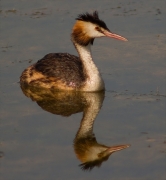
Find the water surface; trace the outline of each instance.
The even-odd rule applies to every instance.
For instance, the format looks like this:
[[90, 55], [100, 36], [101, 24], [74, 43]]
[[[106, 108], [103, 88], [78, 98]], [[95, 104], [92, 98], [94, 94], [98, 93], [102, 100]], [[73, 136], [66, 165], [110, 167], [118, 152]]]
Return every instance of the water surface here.
[[[79, 1], [73, 0], [69, 2], [64, 0], [60, 1], [39, 1], [29, 2], [24, 0], [8, 1], [1, 1], [0, 12], [0, 35], [1, 39], [0, 46], [0, 97], [1, 101], [0, 112], [1, 121], [0, 128], [1, 139], [0, 144], [0, 152], [1, 176], [3, 180], [22, 179], [85, 179], [89, 180], [96, 179], [144, 179], [154, 180], [159, 179], [164, 180], [166, 175], [166, 111], [166, 70], [165, 56], [166, 48], [165, 41], [166, 37], [165, 30], [166, 4], [164, 0], [139, 1], [133, 0], [124, 2], [120, 0], [114, 1], [102, 0], [104, 1]], [[74, 149], [73, 142], [79, 129], [83, 113], [87, 98], [81, 98], [82, 105], [74, 107], [72, 113], [65, 114], [55, 112], [57, 103], [54, 103], [55, 98], [45, 102], [40, 99], [40, 103], [34, 98], [28, 98], [22, 91], [19, 84], [19, 76], [24, 69], [35, 62], [46, 54], [52, 52], [69, 52], [76, 55], [77, 54], [70, 40], [70, 33], [76, 17], [79, 13], [90, 12], [94, 10], [98, 10], [101, 19], [105, 21], [110, 30], [126, 37], [130, 41], [126, 42], [122, 42], [105, 38], [96, 39], [92, 50], [94, 59], [102, 74], [106, 87], [106, 91], [99, 107], [99, 113], [94, 119], [93, 132], [98, 143], [110, 146], [125, 144], [130, 144], [130, 147], [112, 154], [107, 161], [104, 161], [100, 167], [95, 167], [90, 171], [83, 171], [79, 166], [81, 163], [76, 154]]]

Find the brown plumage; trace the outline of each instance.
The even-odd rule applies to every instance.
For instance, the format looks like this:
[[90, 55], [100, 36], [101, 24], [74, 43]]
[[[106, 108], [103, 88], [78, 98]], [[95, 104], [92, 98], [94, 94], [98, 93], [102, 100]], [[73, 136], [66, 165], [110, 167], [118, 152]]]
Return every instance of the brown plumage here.
[[72, 89], [73, 88], [81, 88], [82, 85], [86, 78], [86, 73], [84, 72], [83, 65], [81, 61], [77, 56], [71, 55], [67, 53], [52, 53], [45, 56], [35, 64], [31, 66], [23, 72], [23, 73], [20, 79], [22, 83], [24, 78], [29, 85], [40, 85], [40, 83], [47, 84], [47, 88], [52, 88], [56, 85], [58, 88], [57, 82], [61, 80], [61, 87], [63, 84], [64, 88], [65, 86]]
[[104, 83], [99, 72], [92, 59], [91, 54], [90, 46], [93, 44], [94, 38], [106, 36], [115, 38], [121, 40], [126, 41], [126, 39], [118, 35], [111, 33], [104, 22], [99, 19], [97, 11], [92, 14], [87, 13], [78, 15], [77, 20], [75, 24], [71, 35], [71, 39], [74, 45], [78, 52], [79, 57], [74, 56], [67, 53], [52, 53], [45, 56], [40, 60], [36, 63], [24, 70], [20, 78], [20, 82], [22, 85], [26, 84], [26, 85], [42, 87], [47, 88], [52, 88], [58, 90], [65, 90], [88, 91], [99, 91], [104, 90]]

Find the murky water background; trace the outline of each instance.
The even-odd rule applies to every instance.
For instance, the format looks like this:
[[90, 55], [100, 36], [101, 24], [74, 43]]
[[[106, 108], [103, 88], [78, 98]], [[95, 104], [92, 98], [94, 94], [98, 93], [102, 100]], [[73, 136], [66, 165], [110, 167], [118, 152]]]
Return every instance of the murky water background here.
[[[164, 180], [166, 176], [166, 64], [165, 59], [166, 55], [166, 25], [165, 21], [166, 13], [166, 0], [139, 1], [133, 0], [121, 1], [123, 0], [111, 1], [106, 0], [100, 1], [79, 1], [73, 0], [69, 2], [68, 0], [54, 1], [36, 0], [32, 2], [23, 0], [18, 0], [12, 1], [6, 0], [0, 2], [0, 98], [1, 102], [0, 107], [0, 115], [1, 119], [0, 130], [1, 139], [0, 144], [0, 151], [1, 179], [5, 180], [40, 179], [96, 179], [139, 179], [154, 180], [159, 179]], [[94, 59], [102, 74], [106, 87], [105, 97], [100, 111], [94, 123], [93, 130], [95, 134], [97, 141], [106, 145], [130, 144], [130, 147], [122, 151], [112, 154], [109, 159], [102, 164], [100, 168], [95, 167], [91, 172], [82, 171], [78, 165], [81, 163], [77, 158], [74, 151], [73, 141], [80, 125], [83, 113], [82, 112], [66, 117], [48, 112], [34, 101], [24, 95], [18, 83], [21, 72], [27, 67], [41, 58], [46, 54], [52, 52], [69, 52], [76, 55], [77, 54], [70, 40], [70, 34], [75, 18], [79, 13], [87, 12], [91, 12], [94, 10], [98, 10], [101, 19], [105, 21], [107, 25], [112, 31], [122, 35], [130, 41], [122, 42], [105, 38], [96, 39], [92, 50]]]

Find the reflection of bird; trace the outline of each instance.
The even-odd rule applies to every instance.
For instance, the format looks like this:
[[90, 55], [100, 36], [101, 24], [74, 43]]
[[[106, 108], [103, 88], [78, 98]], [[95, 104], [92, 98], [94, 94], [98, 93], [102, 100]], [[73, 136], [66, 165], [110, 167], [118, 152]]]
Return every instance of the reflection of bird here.
[[[21, 88], [25, 96], [29, 97], [32, 101], [36, 101], [37, 104], [44, 110], [57, 115], [68, 116], [69, 116], [76, 113], [82, 112], [87, 105], [87, 101], [86, 100], [92, 93], [76, 91], [56, 91], [53, 89], [40, 88], [38, 87], [21, 85]], [[104, 94], [103, 90], [101, 93], [102, 94]]]
[[91, 54], [91, 50], [90, 48], [93, 43], [94, 38], [101, 37], [105, 37], [103, 36], [114, 38], [119, 40], [128, 41], [123, 37], [118, 35], [111, 32], [103, 21], [99, 19], [97, 11], [92, 14], [87, 13], [85, 14], [81, 14], [75, 19], [77, 20], [75, 24], [71, 35], [71, 39], [77, 51], [78, 51], [79, 57], [74, 56], [67, 53], [52, 53], [45, 56], [40, 60], [36, 63], [24, 70], [20, 78], [20, 82], [23, 84], [28, 84], [34, 86], [38, 86], [46, 88], [53, 88], [59, 90], [67, 90], [90, 91], [99, 91], [104, 89], [104, 83], [98, 70], [92, 59]]
[[80, 127], [76, 135], [74, 142], [74, 147], [77, 158], [83, 163], [80, 165], [83, 170], [90, 170], [96, 166], [100, 167], [101, 164], [108, 159], [111, 154], [117, 151], [122, 150], [130, 146], [128, 145], [123, 145], [111, 146], [111, 147], [101, 144], [98, 143], [93, 132], [93, 124], [96, 117], [101, 107], [102, 103], [101, 95], [100, 97], [99, 94], [92, 94], [90, 98], [89, 96], [88, 102], [89, 102], [87, 106], [84, 110], [84, 112]]
[[90, 170], [94, 168], [95, 166], [100, 167], [102, 163], [108, 159], [111, 154], [120, 150], [122, 150], [130, 146], [128, 145], [122, 145], [112, 146], [110, 147], [100, 144], [97, 142], [95, 137], [85, 137], [87, 138], [79, 139], [79, 141], [76, 141], [75, 147], [75, 151], [77, 155], [78, 159], [81, 159], [79, 160], [83, 162], [80, 165], [83, 170]]
[[93, 133], [93, 125], [96, 117], [101, 108], [104, 97], [105, 91], [91, 93], [93, 92], [66, 91], [55, 91], [52, 89], [39, 88], [31, 86], [21, 86], [23, 93], [28, 97], [37, 102], [37, 103], [42, 109], [57, 115], [68, 116], [79, 112], [83, 112], [83, 117], [78, 131], [75, 137], [74, 142], [74, 147], [75, 153], [77, 157], [82, 163], [80, 166], [85, 170], [90, 170], [97, 165], [99, 167], [102, 163], [102, 162], [107, 160], [112, 153], [129, 147], [129, 145], [123, 145], [113, 146], [109, 147], [98, 143]]

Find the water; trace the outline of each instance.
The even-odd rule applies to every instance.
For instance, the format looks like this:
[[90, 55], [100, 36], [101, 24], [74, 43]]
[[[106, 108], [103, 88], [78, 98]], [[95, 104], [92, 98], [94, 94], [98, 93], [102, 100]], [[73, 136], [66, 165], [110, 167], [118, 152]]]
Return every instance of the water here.
[[[152, 180], [159, 179], [164, 180], [166, 175], [166, 130], [166, 81], [165, 64], [166, 50], [165, 42], [166, 36], [165, 32], [166, 26], [165, 22], [166, 8], [166, 2], [163, 0], [133, 1], [87, 1], [79, 2], [74, 0], [69, 2], [64, 0], [60, 1], [38, 1], [30, 2], [23, 0], [9, 1], [1, 1], [0, 12], [0, 34], [1, 38], [0, 47], [0, 97], [1, 101], [0, 112], [1, 121], [0, 128], [1, 139], [0, 146], [1, 179], [5, 180], [16, 179], [86, 179], [90, 180], [95, 179], [144, 179]], [[21, 72], [27, 67], [35, 62], [46, 54], [52, 52], [69, 52], [76, 55], [77, 54], [70, 40], [70, 32], [77, 14], [84, 12], [91, 12], [98, 9], [101, 20], [102, 18], [111, 30], [127, 38], [129, 42], [122, 42], [105, 38], [96, 39], [92, 50], [94, 59], [102, 74], [106, 87], [106, 93], [100, 98], [95, 94], [78, 96], [78, 100], [70, 98], [62, 102], [62, 95], [58, 100], [54, 93], [40, 91], [40, 95], [36, 96], [36, 91], [32, 91], [31, 98], [26, 97], [23, 93], [18, 82]], [[107, 161], [104, 161], [100, 167], [95, 167], [90, 171], [83, 171], [78, 165], [82, 163], [75, 152], [74, 140], [79, 129], [83, 113], [87, 106], [87, 102], [93, 102], [92, 104], [96, 105], [99, 113], [94, 116], [93, 132], [98, 143], [110, 146], [125, 144], [130, 144], [130, 147], [112, 154]], [[95, 111], [92, 107], [90, 110], [90, 118]], [[44, 95], [49, 96], [47, 100]]]

